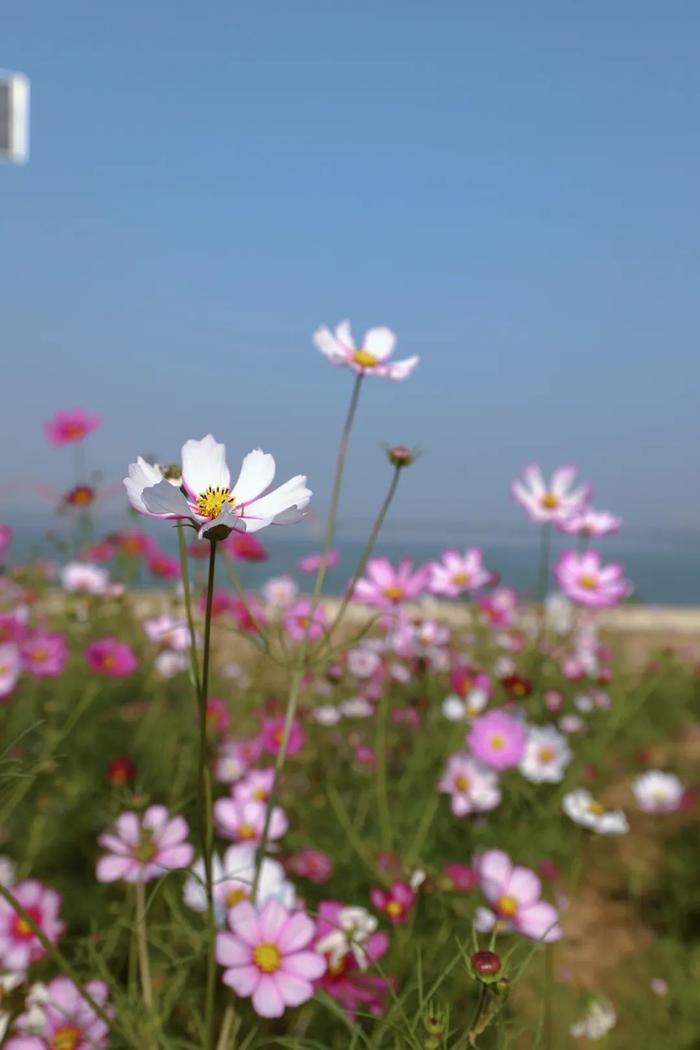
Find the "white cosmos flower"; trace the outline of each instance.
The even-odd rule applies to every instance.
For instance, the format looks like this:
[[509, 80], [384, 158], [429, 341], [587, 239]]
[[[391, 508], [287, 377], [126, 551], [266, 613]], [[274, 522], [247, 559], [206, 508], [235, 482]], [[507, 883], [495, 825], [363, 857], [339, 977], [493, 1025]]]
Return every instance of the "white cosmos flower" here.
[[419, 362], [418, 356], [413, 356], [398, 361], [390, 360], [396, 344], [396, 335], [385, 326], [373, 327], [367, 331], [360, 345], [356, 347], [351, 331], [349, 322], [346, 320], [337, 325], [333, 334], [326, 326], [322, 326], [313, 334], [314, 346], [335, 365], [350, 367], [356, 374], [382, 376], [395, 381], [401, 381], [408, 377]]
[[[227, 910], [242, 900], [249, 900], [255, 875], [256, 848], [246, 843], [232, 846], [226, 851], [222, 861], [215, 853], [212, 858], [213, 895], [217, 924], [223, 926]], [[284, 869], [278, 861], [265, 856], [262, 862], [256, 902], [258, 908], [271, 899], [276, 899], [288, 909], [294, 908], [295, 894], [293, 885], [285, 879]], [[193, 866], [183, 888], [183, 898], [185, 903], [194, 910], [204, 912], [207, 907], [204, 863], [200, 857]]]
[[315, 721], [324, 726], [330, 726], [338, 724], [342, 716], [340, 711], [335, 706], [329, 705], [322, 705], [313, 709], [312, 715]]
[[2, 643], [0, 647], [0, 699], [10, 695], [14, 689], [20, 676], [22, 668], [22, 662], [19, 647], [13, 643]]
[[534, 783], [559, 783], [563, 778], [565, 770], [571, 760], [572, 755], [565, 737], [552, 726], [530, 726], [522, 759], [519, 764], [519, 770], [526, 779]]
[[599, 834], [608, 835], [618, 835], [626, 833], [629, 829], [627, 818], [622, 810], [606, 810], [603, 804], [597, 801], [587, 789], [579, 788], [565, 795], [562, 800], [562, 807], [566, 815], [576, 823]]
[[110, 580], [109, 573], [105, 569], [88, 562], [70, 562], [60, 570], [60, 581], [65, 590], [72, 592], [81, 592], [96, 595], [102, 595], [107, 593], [110, 587]]
[[652, 769], [636, 777], [632, 784], [632, 789], [640, 809], [646, 812], [674, 812], [679, 808], [684, 792], [683, 784], [675, 774]]
[[130, 503], [139, 511], [153, 517], [188, 520], [197, 527], [200, 539], [221, 526], [221, 534], [227, 535], [232, 530], [254, 532], [271, 524], [287, 524], [299, 519], [311, 499], [311, 492], [306, 486], [306, 476], [298, 475], [268, 493], [275, 474], [275, 462], [272, 455], [257, 448], [244, 457], [238, 478], [232, 487], [225, 447], [209, 434], [200, 440], [189, 440], [182, 446], [182, 488], [177, 488], [165, 479], [160, 469], [140, 458], [129, 466], [129, 475], [124, 481]]
[[341, 909], [335, 921], [336, 927], [316, 943], [315, 951], [328, 955], [331, 971], [339, 966], [347, 954], [352, 951], [361, 970], [366, 970], [371, 962], [364, 946], [377, 928], [377, 919], [362, 906], [349, 906]]
[[615, 1010], [608, 1001], [600, 999], [592, 1002], [583, 1018], [578, 1022], [571, 1026], [570, 1033], [574, 1038], [585, 1038], [595, 1041], [602, 1039], [609, 1033], [616, 1024], [617, 1018]]

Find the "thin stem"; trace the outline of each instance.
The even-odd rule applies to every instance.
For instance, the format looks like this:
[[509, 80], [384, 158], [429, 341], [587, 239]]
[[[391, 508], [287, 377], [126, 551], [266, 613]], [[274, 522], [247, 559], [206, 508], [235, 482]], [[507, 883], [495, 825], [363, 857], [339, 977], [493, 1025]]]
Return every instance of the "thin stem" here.
[[233, 1007], [229, 1005], [226, 1009], [224, 1016], [220, 1033], [216, 1046], [216, 1050], [228, 1050], [234, 1019], [234, 1012]]
[[377, 714], [377, 721], [375, 747], [376, 756], [376, 774], [375, 779], [376, 785], [377, 807], [381, 834], [382, 848], [386, 851], [391, 850], [393, 843], [391, 821], [387, 791], [387, 772], [386, 768], [387, 750], [387, 719], [388, 695], [385, 690]]
[[402, 467], [396, 467], [393, 474], [387, 493], [378, 513], [367, 541], [361, 555], [356, 569], [337, 612], [326, 635], [326, 643], [329, 643], [334, 632], [340, 622], [351, 599], [356, 585], [363, 573], [389, 509], [394, 497], [398, 484]]
[[177, 526], [179, 550], [186, 615], [190, 639], [190, 658], [193, 678], [198, 700], [201, 691], [200, 686], [194, 619], [192, 610], [191, 591], [186, 545], [184, 533], [184, 526]]
[[546, 597], [549, 579], [549, 569], [551, 550], [552, 526], [550, 522], [545, 522], [542, 528], [536, 597], [538, 602], [543, 606]]
[[215, 576], [216, 552], [216, 540], [211, 540], [210, 549], [206, 601], [202, 674], [199, 698], [199, 746], [198, 769], [198, 793], [200, 817], [200, 833], [202, 838], [206, 893], [208, 938], [204, 1044], [205, 1050], [212, 1046], [212, 1033], [214, 1006], [216, 969], [215, 952], [216, 923], [214, 910], [212, 860], [213, 841], [211, 773], [209, 763], [207, 733], [207, 707], [209, 680], [212, 613]]
[[273, 782], [267, 804], [263, 829], [257, 852], [256, 865], [251, 894], [251, 900], [255, 905], [257, 895], [262, 865], [269, 837], [269, 829], [273, 810], [276, 800], [279, 778], [285, 762], [289, 738], [297, 707], [303, 676], [303, 668], [299, 666], [293, 671], [282, 736], [275, 763]]
[[152, 1014], [153, 1006], [152, 983], [151, 979], [147, 937], [145, 897], [145, 882], [136, 882], [136, 920], [139, 966], [144, 1003], [148, 1012]]
[[553, 988], [554, 972], [554, 946], [551, 942], [545, 945], [544, 958], [545, 983], [544, 992], [544, 1050], [554, 1050]]

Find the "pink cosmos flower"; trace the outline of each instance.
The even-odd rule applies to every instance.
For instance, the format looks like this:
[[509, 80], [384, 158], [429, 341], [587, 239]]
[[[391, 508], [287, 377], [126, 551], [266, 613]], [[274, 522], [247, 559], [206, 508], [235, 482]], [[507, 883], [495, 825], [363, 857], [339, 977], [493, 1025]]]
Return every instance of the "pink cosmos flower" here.
[[0, 645], [9, 642], [19, 643], [28, 636], [28, 608], [25, 606], [6, 611], [0, 611]]
[[618, 604], [632, 593], [632, 584], [623, 577], [624, 568], [618, 563], [602, 564], [599, 553], [595, 551], [578, 552], [573, 550], [566, 550], [561, 552], [554, 569], [557, 582], [563, 593], [570, 599], [580, 604], [596, 608], [612, 607]]
[[603, 536], [617, 532], [623, 525], [622, 519], [606, 511], [598, 511], [590, 507], [585, 507], [575, 512], [569, 517], [557, 523], [560, 530], [570, 535], [594, 538]]
[[267, 769], [251, 769], [244, 778], [238, 781], [232, 788], [232, 797], [240, 802], [246, 802], [252, 800], [266, 803], [271, 795], [275, 775], [273, 768]]
[[324, 955], [327, 961], [327, 968], [320, 980], [320, 986], [330, 995], [353, 1017], [359, 1009], [377, 1015], [381, 1015], [390, 985], [386, 978], [364, 972], [385, 954], [389, 946], [389, 939], [385, 932], [377, 931], [362, 937], [358, 948], [354, 950], [352, 944], [355, 932], [346, 920], [352, 920], [352, 912], [362, 912], [362, 909], [347, 908], [339, 901], [320, 901], [318, 912], [316, 950]]
[[154, 548], [156, 542], [148, 534], [141, 530], [133, 529], [135, 530], [124, 530], [115, 534], [113, 538], [116, 545], [125, 553], [134, 556], [139, 556], [144, 555]]
[[147, 564], [150, 571], [153, 575], [163, 579], [178, 579], [181, 571], [179, 559], [172, 556], [163, 551], [153, 548], [147, 556]]
[[286, 862], [286, 867], [289, 872], [308, 879], [317, 884], [322, 884], [327, 881], [333, 873], [333, 862], [327, 854], [314, 849], [307, 849], [289, 857]]
[[[275, 717], [262, 720], [261, 739], [263, 750], [269, 754], [277, 755], [281, 747], [285, 721], [284, 717]], [[287, 745], [287, 756], [294, 756], [304, 745], [304, 734], [300, 723], [295, 718], [291, 725]]]
[[416, 900], [416, 893], [408, 883], [398, 880], [392, 882], [388, 890], [380, 887], [373, 887], [370, 892], [370, 898], [375, 908], [384, 913], [392, 924], [401, 924], [407, 921], [409, 913]]
[[262, 752], [262, 746], [258, 737], [247, 739], [227, 739], [223, 741], [216, 756], [215, 767], [216, 778], [223, 783], [233, 783], [242, 777], [253, 763], [257, 761]]
[[10, 526], [4, 524], [0, 524], [0, 561], [1, 561], [9, 548], [13, 537], [13, 531]]
[[366, 567], [366, 576], [360, 579], [354, 587], [353, 600], [384, 609], [395, 609], [401, 602], [413, 599], [425, 591], [430, 570], [428, 566], [423, 566], [415, 570], [410, 559], [402, 559], [395, 569], [387, 558], [377, 557], [368, 559]]
[[82, 408], [65, 411], [57, 410], [52, 418], [44, 423], [45, 434], [50, 442], [57, 446], [81, 441], [101, 424], [101, 417], [97, 415], [91, 416]]
[[136, 657], [129, 645], [113, 638], [105, 638], [91, 642], [87, 647], [85, 653], [86, 660], [90, 668], [97, 673], [112, 677], [125, 677], [131, 674], [136, 669], [138, 662]]
[[207, 709], [206, 714], [207, 728], [216, 734], [225, 733], [230, 726], [232, 718], [230, 709], [224, 700], [218, 697], [209, 697], [207, 701]]
[[252, 595], [246, 595], [245, 599], [237, 595], [232, 598], [230, 611], [239, 629], [245, 632], [256, 632], [258, 628], [266, 623], [265, 611], [257, 600]]
[[450, 884], [450, 888], [456, 892], [469, 892], [477, 886], [479, 881], [478, 875], [474, 868], [460, 863], [447, 863], [444, 869], [444, 875]]
[[[230, 798], [219, 798], [214, 804], [214, 819], [216, 828], [221, 836], [234, 841], [256, 843], [260, 842], [264, 827], [267, 808], [266, 803], [252, 799], [247, 801]], [[269, 825], [268, 838], [272, 841], [279, 839], [286, 833], [288, 826], [286, 815], [280, 807], [274, 806], [272, 812]]]
[[[13, 1030], [14, 1034], [5, 1045], [6, 1050], [99, 1050], [108, 1046], [109, 1032], [107, 1024], [98, 1016], [73, 982], [67, 977], [60, 976], [53, 979], [45, 987], [30, 990], [27, 1000], [27, 1011], [16, 1019]], [[85, 987], [96, 1003], [104, 1008], [108, 997], [108, 986], [98, 979], [86, 982]]]
[[313, 574], [317, 572], [325, 561], [326, 568], [331, 568], [337, 565], [340, 559], [339, 551], [331, 548], [324, 560], [323, 552], [314, 552], [304, 556], [298, 562], [297, 567], [299, 572], [307, 574]]
[[498, 777], [494, 770], [476, 760], [466, 753], [461, 752], [451, 755], [448, 759], [447, 769], [438, 783], [438, 791], [451, 795], [451, 810], [457, 816], [489, 811], [497, 807], [501, 800]]
[[527, 937], [547, 943], [558, 940], [562, 937], [556, 909], [550, 904], [541, 900], [541, 883], [536, 874], [526, 867], [513, 865], [507, 853], [497, 849], [490, 849], [475, 859], [475, 866], [479, 876], [482, 891], [493, 909], [480, 909], [476, 919], [477, 928], [483, 931], [495, 927], [516, 930]]
[[0, 701], [8, 698], [13, 692], [19, 679], [22, 669], [22, 660], [19, 647], [11, 642], [0, 644]]
[[98, 843], [109, 852], [100, 858], [97, 865], [97, 878], [101, 883], [122, 880], [132, 883], [140, 883], [164, 875], [169, 871], [188, 867], [193, 860], [193, 848], [185, 841], [189, 828], [183, 816], [172, 817], [163, 805], [150, 805], [142, 815], [129, 811], [122, 814], [116, 821], [112, 829], [99, 836]]
[[[18, 915], [4, 897], [0, 902], [0, 964], [3, 970], [14, 971], [24, 971], [33, 963], [43, 958], [46, 953], [44, 948], [25, 919]], [[12, 893], [51, 943], [57, 942], [64, 930], [64, 924], [58, 918], [61, 896], [35, 879], [27, 879], [12, 887]]]
[[84, 548], [80, 552], [79, 556], [81, 561], [100, 564], [110, 560], [114, 557], [116, 550], [113, 544], [105, 540]]
[[315, 935], [315, 924], [303, 911], [291, 912], [275, 899], [269, 899], [259, 912], [249, 901], [242, 901], [228, 912], [228, 921], [232, 931], [217, 934], [216, 959], [224, 968], [223, 980], [239, 997], [252, 997], [252, 1005], [258, 1015], [264, 1017], [280, 1017], [287, 1007], [301, 1005], [314, 995], [313, 982], [321, 978], [326, 966], [325, 958], [310, 947]]
[[375, 327], [368, 330], [361, 345], [355, 346], [348, 321], [342, 321], [332, 334], [326, 326], [320, 327], [314, 334], [314, 344], [334, 365], [350, 367], [358, 375], [379, 375], [397, 381], [407, 378], [419, 362], [419, 356], [414, 356], [398, 361], [387, 363], [395, 348], [397, 336], [387, 327]]
[[516, 592], [509, 587], [498, 587], [487, 597], [478, 597], [477, 602], [482, 613], [489, 624], [495, 628], [507, 628], [514, 624], [518, 601]]
[[63, 673], [67, 659], [67, 644], [64, 636], [59, 633], [44, 631], [37, 631], [30, 634], [22, 644], [21, 651], [24, 669], [37, 677], [50, 677], [57, 676]]
[[473, 547], [466, 550], [463, 556], [455, 549], [444, 550], [441, 562], [434, 562], [429, 564], [430, 574], [429, 588], [435, 594], [451, 597], [457, 597], [467, 591], [477, 591], [493, 581], [494, 574], [484, 569], [482, 550]]
[[253, 562], [262, 562], [268, 560], [269, 555], [265, 548], [255, 536], [244, 533], [232, 533], [225, 542], [224, 547], [225, 551], [233, 558], [239, 560]]
[[492, 710], [474, 719], [466, 741], [473, 755], [491, 768], [501, 770], [517, 765], [524, 754], [526, 739], [526, 730], [522, 721], [507, 714], [501, 710]]
[[302, 597], [296, 601], [284, 611], [283, 624], [288, 635], [295, 641], [303, 641], [307, 636], [311, 641], [320, 638], [325, 632], [327, 625], [327, 618], [325, 609], [322, 605], [318, 605], [312, 611], [312, 598]]
[[573, 488], [577, 468], [570, 466], [565, 466], [555, 469], [550, 482], [546, 483], [538, 464], [529, 464], [523, 469], [521, 478], [513, 482], [511, 487], [514, 498], [528, 511], [532, 520], [545, 523], [550, 522], [559, 523], [582, 509], [590, 495], [590, 485], [582, 485], [577, 488]]
[[297, 475], [278, 488], [267, 492], [275, 476], [275, 459], [257, 448], [244, 457], [237, 481], [231, 486], [231, 474], [226, 462], [226, 449], [209, 434], [200, 440], [189, 440], [182, 447], [182, 485], [178, 487], [165, 478], [160, 468], [140, 458], [129, 466], [129, 473], [124, 482], [131, 505], [140, 512], [155, 517], [188, 521], [197, 528], [200, 540], [212, 531], [216, 538], [225, 539], [233, 529], [252, 533], [272, 524], [287, 524], [299, 519], [310, 501], [311, 492], [306, 486], [306, 476]]

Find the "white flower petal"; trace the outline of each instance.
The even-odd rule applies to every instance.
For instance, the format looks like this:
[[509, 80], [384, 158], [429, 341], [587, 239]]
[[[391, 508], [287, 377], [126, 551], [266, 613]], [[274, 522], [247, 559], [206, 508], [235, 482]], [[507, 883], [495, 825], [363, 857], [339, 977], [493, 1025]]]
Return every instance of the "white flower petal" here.
[[129, 464], [128, 477], [123, 479], [129, 501], [134, 508], [142, 513], [148, 513], [142, 499], [142, 494], [144, 489], [155, 485], [164, 478], [160, 468], [149, 463], [139, 456], [136, 463]]
[[297, 475], [271, 492], [246, 506], [244, 516], [248, 531], [255, 531], [274, 522], [280, 524], [289, 523], [290, 517], [288, 512], [295, 510], [299, 512], [303, 511], [310, 501], [312, 493], [306, 486], [306, 477], [302, 475]]
[[182, 472], [183, 482], [192, 495], [196, 497], [205, 491], [208, 487], [230, 489], [230, 473], [226, 463], [226, 454], [225, 445], [217, 443], [213, 435], [209, 434], [200, 440], [189, 439], [182, 447]]
[[239, 506], [246, 504], [260, 497], [271, 485], [275, 474], [275, 462], [274, 457], [258, 448], [252, 451], [244, 457], [239, 475], [233, 489], [233, 493]]
[[375, 357], [379, 361], [383, 361], [391, 356], [396, 345], [397, 339], [395, 334], [390, 328], [383, 326], [370, 328], [366, 333], [363, 346], [363, 350]]
[[141, 497], [146, 513], [158, 516], [171, 517], [191, 517], [192, 511], [183, 493], [164, 479], [151, 487], [144, 489]]

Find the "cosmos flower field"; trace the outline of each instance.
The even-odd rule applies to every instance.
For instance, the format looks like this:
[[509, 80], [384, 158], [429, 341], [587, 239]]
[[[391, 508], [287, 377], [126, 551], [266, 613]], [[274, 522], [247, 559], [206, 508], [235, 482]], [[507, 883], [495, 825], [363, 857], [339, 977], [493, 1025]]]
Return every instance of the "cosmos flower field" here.
[[[9, 1050], [252, 1050], [258, 1048], [416, 1050], [656, 1046], [692, 1050], [700, 1045], [700, 891], [697, 884], [698, 659], [684, 646], [654, 646], [631, 659], [621, 632], [608, 636], [601, 616], [634, 600], [634, 581], [605, 553], [606, 536], [625, 527], [619, 517], [594, 505], [591, 485], [567, 464], [548, 474], [532, 463], [502, 485], [540, 540], [529, 593], [517, 594], [469, 540], [423, 564], [379, 558], [374, 549], [398, 486], [406, 484], [418, 455], [406, 444], [378, 453], [374, 470], [386, 474], [386, 492], [358, 565], [347, 565], [347, 587], [338, 599], [324, 594], [326, 570], [339, 560], [335, 544], [344, 470], [366, 383], [421, 382], [418, 358], [394, 359], [394, 332], [374, 327], [357, 343], [347, 322], [315, 332], [314, 346], [338, 371], [338, 397], [349, 404], [327, 479], [275, 479], [275, 461], [260, 433], [244, 449], [213, 437], [183, 437], [182, 451], [159, 464], [138, 457], [125, 466], [124, 495], [134, 514], [129, 528], [97, 535], [91, 515], [95, 494], [85, 462], [99, 417], [84, 410], [58, 410], [44, 431], [57, 456], [75, 454], [76, 484], [61, 501], [66, 557], [17, 561], [11, 520], [0, 527], [0, 778], [0, 1047]], [[297, 529], [316, 496], [329, 510], [324, 543], [253, 593], [244, 584], [247, 562], [264, 562], [283, 529]], [[134, 583], [145, 570], [160, 582], [147, 592]], [[566, 536], [566, 549], [552, 557], [553, 536]], [[179, 558], [166, 544], [176, 530]]]

